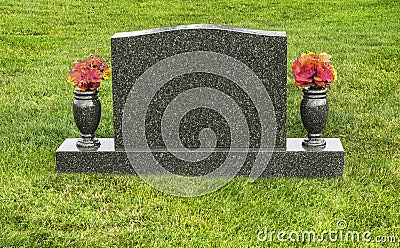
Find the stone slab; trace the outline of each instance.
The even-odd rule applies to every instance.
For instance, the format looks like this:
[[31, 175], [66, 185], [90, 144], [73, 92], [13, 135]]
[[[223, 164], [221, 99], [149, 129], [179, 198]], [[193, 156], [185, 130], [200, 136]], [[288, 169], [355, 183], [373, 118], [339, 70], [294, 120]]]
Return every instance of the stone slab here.
[[[261, 81], [261, 86], [254, 84], [254, 80], [245, 84], [250, 91], [261, 92], [266, 91], [273, 105], [276, 124], [275, 141], [274, 147], [285, 149], [286, 145], [286, 95], [287, 73], [287, 38], [285, 32], [275, 32], [206, 24], [197, 24], [163, 28], [115, 34], [111, 39], [113, 84], [113, 109], [115, 146], [116, 150], [124, 150], [123, 127], [124, 108], [131, 90], [136, 90], [137, 101], [131, 101], [137, 104], [129, 108], [135, 111], [139, 111], [143, 104], [138, 102], [149, 96], [147, 106], [143, 106], [147, 117], [138, 119], [133, 117], [136, 121], [145, 123], [146, 139], [140, 138], [138, 143], [133, 142], [133, 147], [141, 148], [149, 146], [153, 148], [160, 148], [165, 147], [161, 138], [161, 119], [166, 108], [179, 95], [195, 89], [202, 88], [214, 89], [231, 97], [239, 106], [245, 116], [249, 128], [251, 148], [270, 148], [270, 146], [264, 146], [260, 139], [261, 134], [267, 135], [271, 132], [262, 131], [260, 127], [266, 118], [261, 115], [266, 114], [264, 110], [256, 112], [255, 100], [246, 93], [245, 88], [235, 82], [234, 78], [244, 81], [250, 77], [244, 76], [241, 65], [245, 65], [256, 78]], [[192, 142], [195, 138], [191, 134], [215, 124], [214, 132], [218, 134], [216, 148], [230, 148], [229, 131], [226, 127], [224, 120], [209, 108], [195, 108], [183, 120], [188, 129], [183, 129], [180, 137], [186, 147], [197, 146]], [[139, 82], [146, 74], [154, 80], [144, 84], [148, 86], [168, 77], [167, 82], [153, 92], [140, 86]], [[159, 70], [150, 71], [156, 66], [160, 66], [165, 59], [170, 59], [166, 66]], [[200, 56], [205, 55], [205, 60], [193, 60], [192, 54]], [[210, 99], [215, 106], [220, 106], [221, 101]], [[207, 67], [213, 62], [217, 64], [211, 70]], [[261, 100], [265, 100], [265, 96], [256, 94]], [[138, 130], [142, 132], [140, 128], [134, 127], [133, 131]], [[172, 68], [175, 62], [179, 68]], [[176, 57], [187, 54], [186, 58]], [[235, 116], [230, 112], [226, 116]], [[211, 124], [205, 121], [214, 120]], [[230, 63], [235, 60], [239, 63]]]
[[[260, 177], [298, 177], [303, 178], [326, 177], [342, 177], [344, 164], [344, 151], [340, 139], [334, 138], [329, 138], [325, 139], [327, 143], [326, 148], [322, 150], [305, 150], [301, 145], [302, 138], [287, 138], [286, 143], [287, 150], [274, 150], [269, 161], [265, 161], [268, 165]], [[114, 139], [110, 138], [100, 138], [101, 145], [98, 150], [80, 150], [75, 146], [78, 139], [70, 138], [65, 140], [56, 152], [56, 171], [60, 173], [99, 173], [128, 174], [137, 175], [130, 163], [125, 151], [117, 150], [114, 147]], [[168, 156], [161, 161], [166, 169], [174, 174], [198, 176], [203, 175], [216, 168], [215, 165], [204, 162], [196, 164], [196, 168], [181, 165], [174, 163], [168, 163]], [[237, 175], [240, 176], [249, 176], [252, 166], [251, 162], [246, 161]], [[258, 151], [251, 150], [247, 153], [254, 156], [269, 157], [262, 154], [271, 153], [270, 149], [259, 149]], [[227, 150], [221, 149], [216, 152], [216, 158], [222, 160], [226, 154]], [[137, 149], [129, 152], [135, 155], [141, 155], [145, 151], [142, 149]], [[237, 149], [233, 149], [232, 154], [239, 154], [247, 151]], [[152, 154], [162, 153], [164, 151], [156, 151]], [[147, 163], [144, 159], [143, 163]]]

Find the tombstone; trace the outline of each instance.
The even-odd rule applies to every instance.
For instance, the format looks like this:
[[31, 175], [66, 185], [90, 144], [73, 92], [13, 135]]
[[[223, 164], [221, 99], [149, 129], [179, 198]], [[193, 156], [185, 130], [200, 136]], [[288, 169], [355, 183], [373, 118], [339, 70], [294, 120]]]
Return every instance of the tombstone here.
[[172, 27], [116, 34], [111, 38], [112, 54], [112, 73], [114, 138], [99, 138], [101, 145], [98, 149], [78, 149], [76, 145], [77, 139], [67, 138], [56, 152], [56, 172], [93, 173], [153, 174], [173, 173], [178, 175], [201, 176], [207, 175], [218, 176], [247, 176], [251, 178], [266, 177], [342, 177], [344, 162], [344, 152], [340, 139], [327, 137], [325, 149], [306, 149], [302, 147], [302, 138], [286, 138], [287, 38], [285, 32], [273, 32], [216, 25], [201, 24]]

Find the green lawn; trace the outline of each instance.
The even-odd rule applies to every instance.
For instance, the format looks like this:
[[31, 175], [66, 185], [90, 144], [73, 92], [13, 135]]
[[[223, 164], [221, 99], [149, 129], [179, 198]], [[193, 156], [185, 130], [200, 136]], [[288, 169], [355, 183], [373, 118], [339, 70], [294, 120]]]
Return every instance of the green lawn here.
[[[311, 231], [338, 230], [337, 222], [344, 219], [349, 226], [343, 230], [370, 231], [372, 240], [378, 236], [397, 236], [397, 246], [400, 241], [400, 88], [400, 0], [333, 0], [321, 1], [293, 0], [271, 1], [173, 1], [120, 1], [36, 0], [26, 1], [0, 0], [0, 168], [0, 246], [53, 247], [108, 247], [112, 246], [169, 247], [184, 246], [235, 247], [300, 246], [302, 243], [258, 241], [257, 234], [265, 228], [276, 231]], [[110, 63], [110, 38], [114, 33], [191, 23], [213, 23], [259, 29], [287, 31], [288, 40], [288, 65], [302, 52], [329, 52], [332, 56], [332, 64], [338, 69], [338, 81], [332, 84], [328, 96], [330, 103], [330, 114], [324, 137], [340, 137], [346, 152], [344, 179], [269, 179], [249, 183], [245, 178], [237, 178], [215, 193], [197, 198], [182, 198], [165, 195], [151, 188], [136, 176], [55, 174], [55, 151], [65, 138], [79, 136], [72, 114], [73, 87], [64, 80], [74, 62], [92, 53], [103, 56]], [[300, 90], [293, 85], [293, 80], [288, 67], [287, 137], [305, 137], [305, 131], [300, 121], [299, 106], [302, 95]], [[99, 95], [104, 109], [97, 137], [113, 137], [111, 79], [101, 86]], [[325, 241], [321, 243], [303, 243], [310, 246], [379, 246], [379, 244]]]

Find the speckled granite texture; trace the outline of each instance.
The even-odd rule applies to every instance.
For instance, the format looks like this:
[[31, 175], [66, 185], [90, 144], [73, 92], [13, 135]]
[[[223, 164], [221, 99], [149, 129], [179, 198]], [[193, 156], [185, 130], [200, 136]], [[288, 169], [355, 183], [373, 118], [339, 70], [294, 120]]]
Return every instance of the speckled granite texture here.
[[[260, 80], [268, 93], [274, 107], [276, 124], [276, 130], [275, 147], [284, 149], [286, 145], [286, 88], [287, 38], [285, 32], [273, 32], [215, 25], [206, 25], [200, 24], [182, 26], [115, 34], [112, 39], [113, 99], [114, 128], [115, 146], [117, 150], [123, 150], [122, 123], [123, 111], [127, 97], [131, 88], [143, 73], [159, 62], [174, 55], [198, 51], [219, 53], [235, 59], [246, 65]], [[173, 79], [162, 87], [155, 95], [148, 109], [149, 113], [146, 118], [146, 134], [149, 147], [163, 147], [159, 127], [161, 110], [157, 107], [165, 105], [172, 99], [184, 91], [198, 87], [207, 87], [219, 90], [232, 97], [241, 108], [249, 124], [250, 138], [250, 147], [254, 148], [261, 147], [260, 140], [260, 120], [250, 97], [239, 87], [229, 79], [208, 73], [200, 72], [193, 72]], [[221, 127], [218, 133], [222, 137], [216, 147], [228, 147], [229, 141], [224, 134], [229, 130]], [[205, 111], [197, 110], [203, 115], [198, 115], [197, 119], [209, 119], [217, 116]], [[185, 137], [183, 132], [182, 138], [189, 145], [191, 137]], [[218, 126], [224, 126], [223, 120], [217, 118]], [[237, 70], [230, 68], [232, 75]]]
[[[302, 138], [287, 138], [287, 151], [278, 150], [273, 152], [272, 157], [268, 164], [267, 169], [262, 173], [261, 177], [298, 177], [303, 178], [326, 177], [342, 177], [344, 161], [344, 153], [343, 148], [339, 139], [331, 138], [326, 138], [327, 145], [325, 149], [321, 150], [306, 150], [301, 146]], [[129, 162], [125, 151], [114, 151], [114, 139], [100, 139], [101, 147], [97, 150], [88, 150], [84, 151], [76, 149], [76, 143], [77, 139], [66, 139], [56, 152], [57, 166], [57, 172], [70, 173], [103, 173], [126, 174], [136, 174]], [[186, 175], [203, 175], [210, 171], [210, 164], [205, 163], [199, 164], [197, 168], [193, 168], [182, 166], [178, 164], [165, 163], [167, 170], [175, 174]], [[237, 176], [248, 176], [251, 169], [251, 164], [245, 163]], [[130, 152], [139, 156], [143, 152], [139, 149]], [[270, 151], [261, 149], [257, 152], [259, 156]], [[225, 151], [217, 152], [218, 156], [223, 157]], [[152, 163], [155, 161], [143, 161], [143, 163]], [[158, 173], [149, 171], [148, 174], [153, 174]], [[239, 153], [242, 151], [233, 151], [233, 153]]]

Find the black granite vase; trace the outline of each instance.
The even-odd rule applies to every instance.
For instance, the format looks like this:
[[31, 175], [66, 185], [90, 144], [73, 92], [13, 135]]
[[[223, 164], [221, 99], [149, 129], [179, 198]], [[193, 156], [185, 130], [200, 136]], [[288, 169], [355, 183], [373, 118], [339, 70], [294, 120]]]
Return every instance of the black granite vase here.
[[77, 143], [77, 147], [86, 148], [99, 147], [100, 143], [98, 139], [96, 139], [94, 134], [99, 125], [101, 114], [101, 106], [100, 102], [98, 98], [98, 90], [90, 91], [80, 91], [76, 89], [74, 91], [75, 96], [73, 104], [73, 113], [76, 124], [81, 133], [81, 137]]
[[327, 89], [321, 88], [313, 88], [311, 87], [307, 89], [303, 89], [303, 93], [304, 93], [300, 109], [302, 122], [308, 134], [308, 138], [302, 142], [303, 147], [310, 148], [323, 148], [326, 146], [326, 142], [322, 137], [321, 139], [321, 134], [325, 126], [327, 121], [329, 108], [328, 101], [326, 97]]

